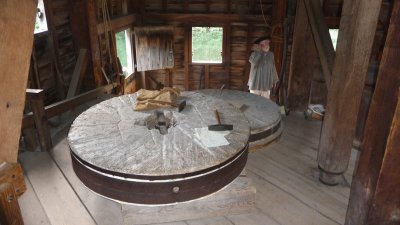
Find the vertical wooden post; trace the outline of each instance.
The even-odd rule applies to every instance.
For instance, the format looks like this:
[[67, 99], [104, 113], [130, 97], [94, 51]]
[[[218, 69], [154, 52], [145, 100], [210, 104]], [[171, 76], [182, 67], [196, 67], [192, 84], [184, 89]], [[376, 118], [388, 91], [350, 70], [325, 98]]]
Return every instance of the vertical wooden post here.
[[95, 81], [97, 87], [101, 86], [103, 83], [103, 78], [101, 70], [101, 56], [98, 36], [97, 23], [96, 9], [96, 5], [94, 0], [86, 0], [87, 17], [88, 21], [89, 35], [91, 51], [92, 62], [93, 66], [93, 70]]
[[375, 192], [375, 195], [371, 207], [367, 224], [369, 225], [378, 224], [400, 224], [400, 213], [399, 209], [400, 197], [400, 189], [398, 188], [400, 185], [400, 147], [400, 91], [399, 89], [398, 101], [396, 111], [392, 122], [391, 129], [389, 134], [381, 169], [380, 174]]
[[[399, 180], [397, 172], [397, 181], [394, 173], [399, 170], [399, 161], [393, 161], [400, 153], [396, 156], [392, 155], [397, 147], [397, 153], [400, 145], [391, 145], [396, 148], [392, 150], [391, 156], [384, 156], [386, 151], [390, 150], [388, 138], [393, 117], [396, 107], [396, 97], [399, 91], [400, 81], [399, 70], [400, 72], [400, 64], [398, 63], [400, 48], [400, 2], [395, 0], [382, 58], [375, 89], [371, 102], [370, 110], [368, 116], [365, 127], [362, 147], [357, 169], [352, 183], [350, 199], [346, 219], [346, 225], [352, 225], [367, 224], [369, 214], [373, 212], [371, 206], [375, 194], [383, 194], [376, 190], [386, 190], [391, 199], [384, 200], [392, 205], [393, 201], [399, 200], [398, 186], [394, 189], [389, 189]], [[387, 182], [393, 179], [392, 183], [385, 187], [379, 187], [378, 180], [381, 179], [383, 183], [387, 175], [393, 175]], [[390, 173], [384, 174], [380, 179], [380, 173], [384, 172], [382, 165], [386, 162], [394, 163], [386, 165], [391, 166]], [[376, 205], [377, 208], [384, 205]], [[391, 132], [396, 132], [393, 128]], [[384, 223], [375, 223], [378, 224], [386, 224]]]
[[226, 5], [226, 13], [229, 14], [231, 13], [231, 9], [232, 7], [231, 4], [232, 6], [231, 0], [227, 0]]
[[65, 97], [64, 76], [64, 72], [61, 65], [60, 61], [59, 52], [59, 44], [58, 37], [54, 21], [53, 2], [52, 0], [46, 0], [44, 1], [44, 5], [46, 12], [46, 16], [47, 24], [49, 24], [48, 30], [49, 32], [49, 45], [52, 52], [52, 57], [56, 58], [55, 59], [54, 67], [55, 67], [56, 88], [60, 99], [64, 99]]
[[205, 73], [204, 71], [205, 77], [204, 75], [205, 79], [205, 89], [208, 89], [210, 85], [210, 72], [209, 68], [210, 66], [211, 65], [207, 64], [205, 66]]
[[3, 0], [0, 9], [0, 66], [1, 70], [0, 75], [0, 134], [0, 162], [17, 162], [17, 157], [25, 97], [30, 60], [32, 51], [34, 26], [36, 13], [37, 1], [25, 1]]
[[309, 0], [304, 2], [306, 7], [309, 22], [311, 26], [316, 47], [319, 57], [321, 63], [322, 69], [324, 76], [326, 85], [329, 91], [330, 79], [334, 60], [335, 56], [335, 52], [329, 32], [328, 25], [320, 21], [324, 21], [324, 16], [321, 5], [320, 0]]
[[273, 0], [272, 5], [273, 7], [271, 21], [273, 22], [271, 23], [273, 28], [276, 27], [270, 32], [274, 32], [270, 35], [272, 36], [271, 45], [271, 49], [274, 53], [275, 64], [277, 71], [278, 74], [280, 74], [282, 67], [283, 46], [283, 24], [286, 14], [286, 0]]
[[80, 49], [77, 61], [74, 69], [66, 98], [71, 98], [78, 94], [80, 90], [82, 80], [85, 74], [86, 68], [87, 68], [88, 56], [88, 50], [86, 49]]
[[1, 184], [0, 185], [0, 224], [1, 224], [24, 225], [20, 209], [18, 203], [17, 196], [14, 189], [13, 185], [10, 183], [3, 183]]
[[1, 163], [0, 166], [0, 224], [23, 224], [22, 218], [20, 210], [17, 199], [20, 196], [26, 191], [26, 187], [24, 179], [23, 171], [19, 164], [15, 163]]
[[253, 26], [249, 24], [248, 24], [247, 28], [246, 41], [247, 39], [246, 54], [247, 58], [242, 81], [243, 88], [242, 89], [243, 91], [247, 91], [248, 89], [247, 83], [249, 78], [250, 69], [251, 65], [248, 59], [250, 56], [251, 49], [252, 45], [251, 38], [253, 30]]
[[354, 137], [358, 112], [368, 67], [382, 0], [358, 0], [356, 1], [345, 1], [343, 7], [343, 13], [341, 18], [337, 49], [335, 59], [327, 101], [327, 107], [321, 133], [318, 156], [318, 163], [320, 171], [320, 181], [329, 185], [337, 185], [342, 175], [347, 169]]
[[[191, 31], [190, 32], [191, 27], [188, 25], [184, 25], [184, 67], [184, 86], [186, 91], [189, 91], [190, 87], [190, 74], [189, 61], [191, 57], [188, 55], [192, 53], [190, 52], [191, 46], [189, 46], [191, 43], [191, 41], [189, 41], [189, 37], [191, 40], [191, 35], [190, 37]], [[185, 6], [187, 3], [187, 1], [185, 1]]]
[[225, 84], [227, 89], [230, 89], [230, 81], [231, 55], [231, 25], [229, 22], [225, 27], [224, 31], [225, 35], [224, 34], [225, 40], [225, 57], [224, 55], [225, 60], [224, 64], [225, 68]]
[[169, 69], [165, 69], [164, 72], [165, 72], [164, 83], [165, 87], [171, 87], [171, 70]]
[[95, 82], [94, 82], [92, 58], [90, 53], [91, 49], [88, 23], [88, 19], [86, 5], [86, 0], [71, 0], [70, 3], [71, 5], [69, 15], [70, 13], [70, 21], [72, 33], [72, 36], [75, 48], [75, 53], [79, 53], [80, 49], [89, 49], [89, 52], [86, 71], [84, 71], [83, 86], [87, 89], [94, 86]]
[[313, 39], [311, 27], [309, 24], [306, 11], [304, 0], [299, 0], [297, 3], [292, 48], [292, 53], [290, 67], [288, 91], [288, 96], [289, 104], [291, 109], [305, 110], [307, 107], [311, 82], [313, 78], [314, 62], [317, 57], [316, 47]]
[[383, 225], [400, 224], [400, 211], [399, 207], [400, 199], [400, 157], [400, 91], [399, 93], [397, 106], [388, 137], [386, 147], [378, 180], [373, 199], [371, 204], [371, 208], [366, 221], [366, 225], [370, 225], [379, 224]]
[[39, 135], [39, 140], [41, 147], [41, 149], [47, 151], [51, 149], [52, 148], [52, 144], [50, 132], [46, 115], [45, 116], [44, 101], [44, 91], [41, 89], [27, 89], [27, 96], [30, 101], [31, 106], [33, 113], [34, 118], [36, 127]]

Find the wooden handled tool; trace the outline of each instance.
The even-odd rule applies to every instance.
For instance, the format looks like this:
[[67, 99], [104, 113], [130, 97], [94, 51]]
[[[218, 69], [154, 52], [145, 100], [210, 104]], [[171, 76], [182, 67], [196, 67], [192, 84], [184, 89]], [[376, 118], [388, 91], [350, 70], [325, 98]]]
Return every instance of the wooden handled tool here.
[[215, 109], [214, 113], [217, 120], [218, 124], [213, 125], [209, 125], [208, 128], [208, 130], [217, 131], [233, 130], [233, 125], [231, 124], [221, 124], [220, 116], [218, 111], [216, 110]]

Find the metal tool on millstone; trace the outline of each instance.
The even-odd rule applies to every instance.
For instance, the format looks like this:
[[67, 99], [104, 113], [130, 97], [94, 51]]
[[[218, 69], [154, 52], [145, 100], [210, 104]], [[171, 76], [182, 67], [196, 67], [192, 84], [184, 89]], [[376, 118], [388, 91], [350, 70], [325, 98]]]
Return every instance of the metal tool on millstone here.
[[216, 131], [220, 131], [231, 130], [233, 129], [233, 125], [231, 124], [221, 124], [221, 121], [220, 116], [218, 110], [215, 110], [214, 113], [217, 120], [218, 124], [213, 125], [209, 125], [208, 128], [208, 130]]
[[160, 131], [160, 134], [164, 135], [168, 133], [168, 128], [169, 126], [166, 119], [163, 111], [156, 111], [156, 123], [155, 127]]

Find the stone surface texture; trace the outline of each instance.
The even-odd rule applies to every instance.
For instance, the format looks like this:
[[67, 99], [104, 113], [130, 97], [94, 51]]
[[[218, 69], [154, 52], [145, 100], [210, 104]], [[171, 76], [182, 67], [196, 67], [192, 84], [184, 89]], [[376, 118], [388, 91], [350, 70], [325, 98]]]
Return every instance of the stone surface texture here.
[[[176, 109], [163, 109], [165, 117], [172, 125], [168, 130], [168, 134], [162, 135], [158, 129], [149, 129], [155, 116], [154, 110], [137, 112], [133, 110], [137, 98], [136, 94], [120, 96], [100, 103], [90, 108], [75, 119], [68, 134], [68, 141], [71, 151], [87, 163], [105, 170], [128, 174], [148, 176], [164, 176], [190, 173], [216, 166], [230, 159], [243, 149], [247, 145], [250, 132], [250, 125], [241, 111], [226, 102], [214, 97], [194, 92], [183, 92], [179, 98], [187, 102], [185, 109], [179, 113]], [[195, 136], [195, 129], [218, 123], [213, 112], [218, 109], [223, 124], [233, 124], [233, 130], [225, 137], [230, 145], [208, 148]]]

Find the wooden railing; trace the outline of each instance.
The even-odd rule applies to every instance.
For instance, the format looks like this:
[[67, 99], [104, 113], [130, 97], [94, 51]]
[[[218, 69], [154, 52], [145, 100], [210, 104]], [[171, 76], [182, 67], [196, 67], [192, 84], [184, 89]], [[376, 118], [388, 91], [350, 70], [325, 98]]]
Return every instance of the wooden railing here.
[[42, 150], [49, 150], [52, 148], [52, 144], [49, 127], [48, 126], [48, 119], [72, 109], [90, 100], [94, 99], [103, 94], [107, 93], [111, 93], [114, 88], [118, 84], [114, 83], [112, 84], [106, 85], [76, 96], [65, 100], [63, 100], [47, 106], [44, 106], [43, 99], [44, 101], [44, 94], [43, 90], [39, 89], [27, 89], [27, 101], [29, 101], [31, 105], [32, 111], [24, 115], [21, 128], [24, 129], [29, 128], [35, 126], [38, 132], [39, 139], [40, 145]]

